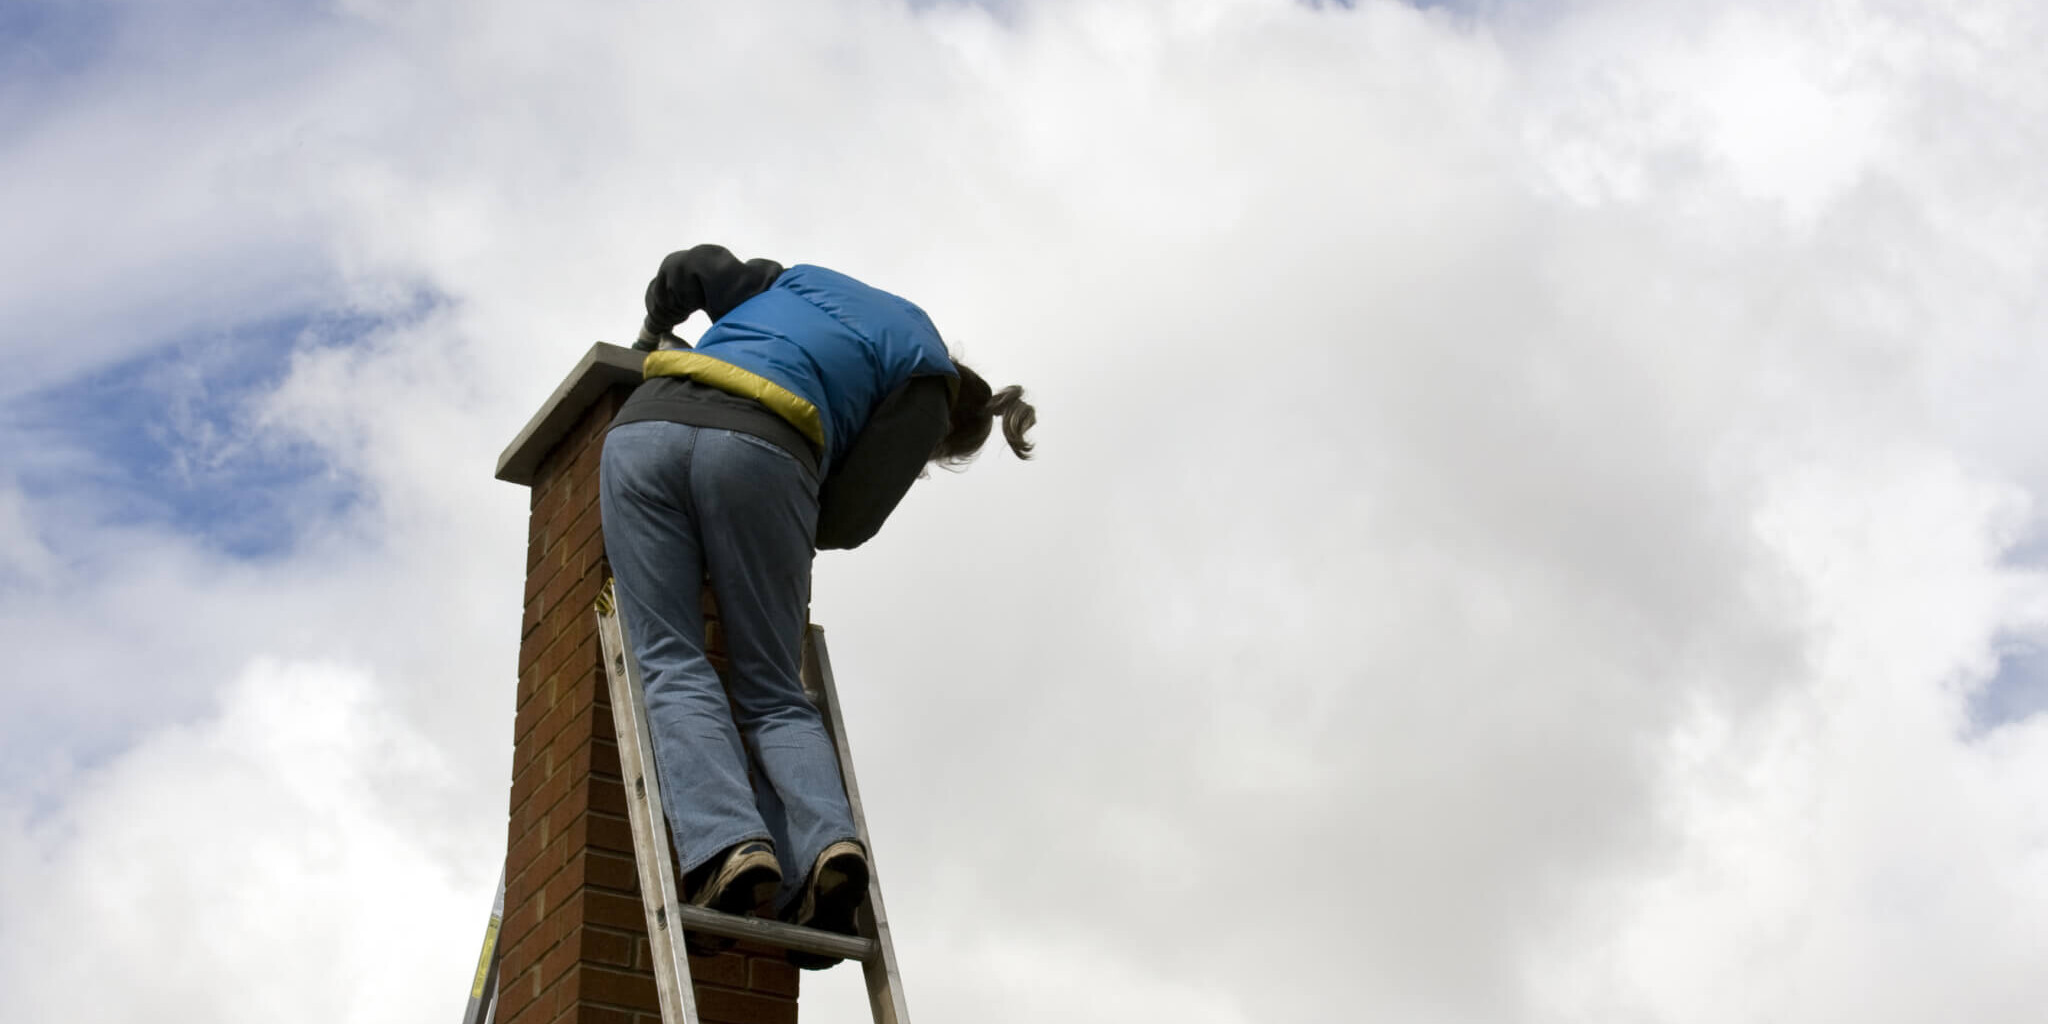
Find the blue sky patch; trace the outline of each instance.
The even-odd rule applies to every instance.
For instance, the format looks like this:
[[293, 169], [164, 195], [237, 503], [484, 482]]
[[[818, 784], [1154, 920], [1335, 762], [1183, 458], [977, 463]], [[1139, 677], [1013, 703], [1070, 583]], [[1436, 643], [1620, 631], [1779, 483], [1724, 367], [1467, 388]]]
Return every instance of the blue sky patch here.
[[2048, 710], [2048, 650], [2038, 645], [2021, 643], [2011, 645], [2001, 653], [1998, 671], [1989, 682], [1971, 693], [1967, 707], [1969, 730], [1978, 735]]
[[254, 416], [256, 403], [283, 382], [295, 351], [358, 343], [383, 329], [424, 315], [434, 304], [426, 301], [396, 317], [313, 310], [189, 337], [137, 358], [25, 397], [0, 416], [8, 464], [0, 464], [35, 506], [84, 512], [100, 525], [166, 526], [232, 558], [259, 559], [287, 552], [306, 524], [341, 516], [361, 500], [360, 486], [303, 440], [264, 434]]
[[12, 0], [0, 5], [0, 79], [42, 79], [75, 71], [95, 64], [109, 48], [118, 21], [117, 10], [112, 4], [90, 0]]

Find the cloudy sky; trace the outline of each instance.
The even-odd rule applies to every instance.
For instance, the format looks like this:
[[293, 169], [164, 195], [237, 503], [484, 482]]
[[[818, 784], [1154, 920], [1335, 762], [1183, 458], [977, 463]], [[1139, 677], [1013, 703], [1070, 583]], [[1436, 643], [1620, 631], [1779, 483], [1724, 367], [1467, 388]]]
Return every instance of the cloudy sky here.
[[[992, 382], [1026, 384], [1041, 410], [1039, 461], [998, 458], [921, 483], [876, 542], [819, 560], [814, 617], [829, 628], [913, 1009], [920, 1021], [2020, 1024], [2048, 1002], [2048, 304], [2048, 8], [2028, 0], [985, 0], [585, 0], [7, 0], [0, 21], [0, 1020], [454, 1022], [502, 859], [526, 493], [491, 478], [497, 455], [592, 340], [630, 341], [645, 281], [665, 252], [697, 243], [839, 268], [915, 299]], [[866, 1021], [854, 972], [807, 977], [807, 1022]]]

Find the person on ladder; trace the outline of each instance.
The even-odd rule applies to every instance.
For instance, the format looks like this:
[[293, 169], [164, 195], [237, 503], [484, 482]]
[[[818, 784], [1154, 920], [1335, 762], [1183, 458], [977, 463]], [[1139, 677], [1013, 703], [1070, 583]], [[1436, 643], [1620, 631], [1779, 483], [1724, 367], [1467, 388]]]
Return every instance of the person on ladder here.
[[[600, 467], [600, 502], [605, 544], [629, 641], [639, 663], [661, 793], [682, 869], [685, 900], [722, 912], [748, 913], [773, 900], [785, 921], [850, 935], [871, 873], [855, 832], [833, 744], [801, 685], [800, 662], [815, 549], [852, 549], [873, 536], [929, 462], [961, 466], [979, 451], [999, 418], [1006, 443], [1019, 458], [1029, 458], [1035, 411], [1018, 386], [997, 391], [951, 355], [925, 312], [896, 296], [823, 267], [738, 259], [723, 246], [701, 245], [665, 257], [646, 294], [646, 319], [636, 348], [647, 350], [643, 381], [619, 410], [604, 441]], [[729, 697], [706, 657], [699, 591], [706, 578], [717, 603], [730, 664]], [[697, 310], [714, 321], [693, 349], [670, 332]], [[837, 959], [792, 951], [790, 961], [808, 970], [832, 966]]]

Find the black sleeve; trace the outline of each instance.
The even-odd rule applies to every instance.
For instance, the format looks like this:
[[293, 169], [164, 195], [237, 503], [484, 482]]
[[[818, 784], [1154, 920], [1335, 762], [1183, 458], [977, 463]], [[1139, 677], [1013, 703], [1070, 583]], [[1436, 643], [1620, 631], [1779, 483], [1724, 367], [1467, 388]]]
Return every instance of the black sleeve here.
[[885, 398], [863, 428], [847, 455], [831, 471], [821, 486], [816, 541], [820, 549], [845, 549], [859, 546], [875, 534], [923, 470], [937, 444], [943, 439], [950, 423], [950, 396], [946, 377], [922, 376], [905, 383]]
[[770, 287], [785, 268], [773, 261], [759, 258], [742, 263], [730, 251], [719, 245], [705, 244], [667, 255], [648, 287], [645, 300], [647, 313], [640, 347], [653, 347], [646, 339], [663, 335], [701, 309], [715, 322], [735, 307]]

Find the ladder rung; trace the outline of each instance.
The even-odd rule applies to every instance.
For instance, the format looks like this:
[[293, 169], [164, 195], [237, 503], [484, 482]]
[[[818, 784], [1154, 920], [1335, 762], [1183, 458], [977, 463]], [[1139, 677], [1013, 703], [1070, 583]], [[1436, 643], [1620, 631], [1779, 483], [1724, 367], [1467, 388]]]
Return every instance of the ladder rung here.
[[751, 940], [770, 946], [866, 962], [876, 957], [877, 945], [873, 940], [758, 918], [724, 913], [693, 905], [680, 905], [672, 912], [676, 921], [687, 930], [744, 940]]

